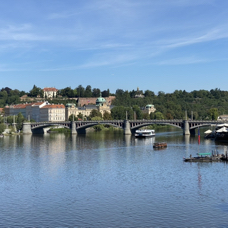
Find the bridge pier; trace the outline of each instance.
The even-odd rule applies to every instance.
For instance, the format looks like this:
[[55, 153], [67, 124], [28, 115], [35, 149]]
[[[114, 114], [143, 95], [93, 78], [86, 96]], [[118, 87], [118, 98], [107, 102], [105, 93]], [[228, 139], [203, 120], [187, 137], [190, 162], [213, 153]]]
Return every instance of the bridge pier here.
[[130, 124], [128, 120], [125, 120], [124, 123], [124, 135], [131, 135], [132, 133], [131, 134], [131, 129]]
[[32, 134], [31, 125], [30, 123], [26, 122], [24, 123], [23, 124], [23, 129], [22, 127], [23, 133], [24, 134]]
[[183, 123], [183, 135], [190, 135], [189, 124], [187, 120], [184, 120]]
[[71, 121], [71, 134], [77, 134], [76, 128], [76, 124], [75, 121]]

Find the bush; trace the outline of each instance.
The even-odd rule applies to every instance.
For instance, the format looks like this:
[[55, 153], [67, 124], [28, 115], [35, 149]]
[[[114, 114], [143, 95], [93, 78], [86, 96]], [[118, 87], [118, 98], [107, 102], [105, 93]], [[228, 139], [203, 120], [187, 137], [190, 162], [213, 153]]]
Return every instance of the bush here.
[[0, 134], [2, 134], [4, 132], [5, 128], [6, 128], [4, 123], [1, 123], [0, 126]]

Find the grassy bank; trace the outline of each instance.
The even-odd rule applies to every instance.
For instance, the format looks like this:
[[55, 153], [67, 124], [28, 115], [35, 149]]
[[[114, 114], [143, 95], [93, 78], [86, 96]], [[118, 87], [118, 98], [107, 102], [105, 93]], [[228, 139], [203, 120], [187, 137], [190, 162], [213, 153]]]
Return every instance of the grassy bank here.
[[52, 128], [47, 132], [52, 133], [71, 133], [71, 130], [67, 128]]

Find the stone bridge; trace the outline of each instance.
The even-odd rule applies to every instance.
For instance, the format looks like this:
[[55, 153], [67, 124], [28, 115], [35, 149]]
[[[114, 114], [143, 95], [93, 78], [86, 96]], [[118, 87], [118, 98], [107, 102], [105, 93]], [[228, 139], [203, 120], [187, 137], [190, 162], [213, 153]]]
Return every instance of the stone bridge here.
[[195, 129], [201, 127], [215, 125], [224, 123], [220, 121], [214, 121], [192, 120], [102, 120], [100, 121], [76, 121], [46, 122], [29, 122], [23, 123], [23, 134], [33, 134], [36, 130], [41, 129], [45, 127], [58, 126], [62, 126], [62, 127], [71, 129], [71, 134], [77, 134], [77, 133], [81, 134], [86, 133], [86, 129], [94, 126], [99, 124], [110, 125], [124, 130], [124, 134], [132, 134], [138, 129], [149, 125], [156, 124], [160, 124], [173, 126], [182, 129], [184, 135], [190, 135], [188, 134], [195, 135]]

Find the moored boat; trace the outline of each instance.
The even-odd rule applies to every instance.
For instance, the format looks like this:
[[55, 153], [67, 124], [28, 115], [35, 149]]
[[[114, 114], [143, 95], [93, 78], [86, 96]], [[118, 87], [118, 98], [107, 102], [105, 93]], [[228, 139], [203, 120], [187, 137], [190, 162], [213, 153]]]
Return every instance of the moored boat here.
[[155, 136], [155, 130], [150, 130], [144, 129], [142, 130], [136, 130], [135, 133], [135, 137], [142, 137], [142, 138]]
[[153, 144], [153, 148], [157, 149], [166, 148], [167, 147], [167, 143], [165, 142], [158, 142], [160, 143], [155, 143]]
[[223, 141], [228, 142], [228, 130], [227, 126], [225, 126], [221, 128], [216, 131], [215, 138], [216, 141]]
[[208, 130], [204, 132], [204, 138], [208, 139], [212, 139], [215, 138], [215, 132], [211, 130]]

